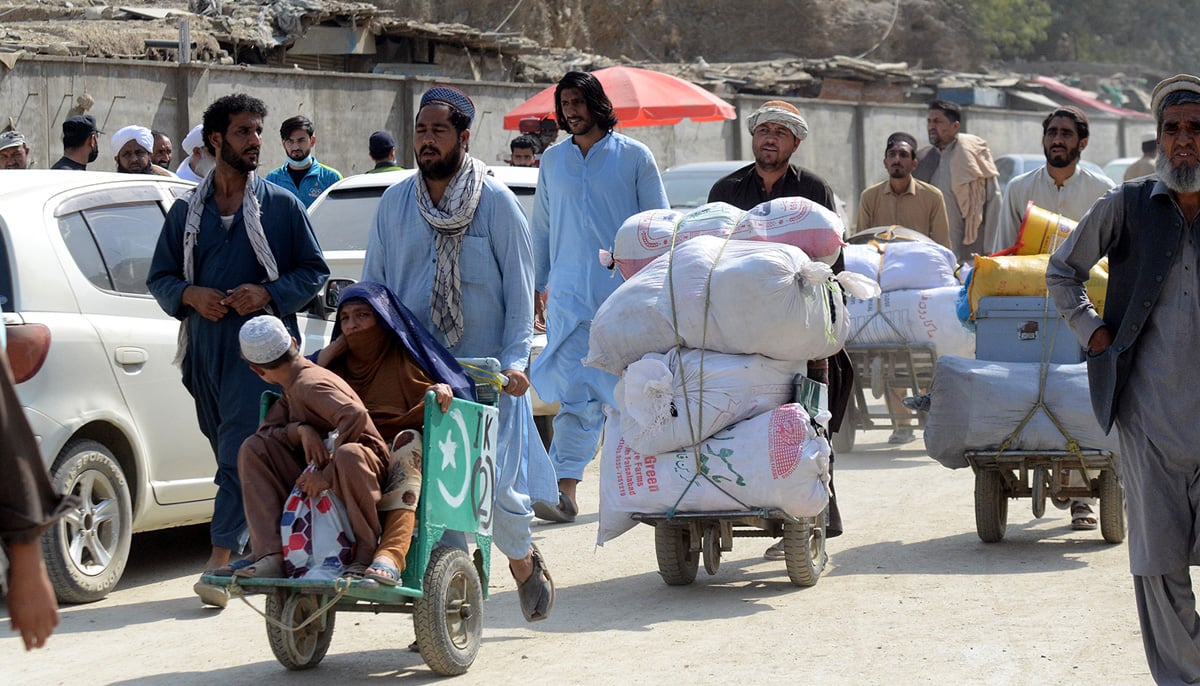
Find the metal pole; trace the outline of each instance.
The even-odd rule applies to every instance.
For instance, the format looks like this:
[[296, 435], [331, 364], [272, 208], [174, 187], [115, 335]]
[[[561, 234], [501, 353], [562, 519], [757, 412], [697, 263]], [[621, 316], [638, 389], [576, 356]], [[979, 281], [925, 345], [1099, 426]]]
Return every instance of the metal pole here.
[[186, 65], [190, 63], [191, 59], [190, 20], [187, 16], [179, 18], [179, 41], [177, 55], [177, 60], [180, 65]]

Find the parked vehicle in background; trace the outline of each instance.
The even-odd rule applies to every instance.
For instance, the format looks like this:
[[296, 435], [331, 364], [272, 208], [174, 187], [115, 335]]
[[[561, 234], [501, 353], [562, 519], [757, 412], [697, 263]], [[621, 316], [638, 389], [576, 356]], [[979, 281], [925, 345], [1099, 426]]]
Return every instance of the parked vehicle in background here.
[[[366, 247], [381, 197], [388, 188], [412, 176], [417, 170], [402, 170], [347, 177], [329, 187], [308, 208], [309, 216], [331, 272], [331, 282], [336, 279], [358, 281], [361, 277]], [[488, 166], [488, 172], [512, 190], [528, 217], [531, 217], [539, 172], [538, 168], [499, 166]], [[559, 405], [543, 403], [534, 390], [532, 398], [535, 420], [544, 442], [548, 445], [552, 434], [552, 419]], [[532, 344], [531, 361], [541, 353], [546, 343], [545, 334], [535, 334]], [[327, 307], [336, 307], [336, 297], [332, 295], [325, 300]]]
[[[754, 163], [753, 160], [728, 160], [685, 164], [672, 167], [662, 172], [661, 176], [666, 194], [672, 209], [687, 211], [706, 204], [709, 192], [716, 181], [741, 168]], [[847, 218], [845, 203], [835, 194], [835, 204], [839, 215], [845, 224]]]
[[1108, 177], [1118, 183], [1122, 182], [1127, 169], [1141, 157], [1125, 157], [1114, 159], [1104, 166], [1103, 171]]
[[[998, 183], [1002, 194], [1011, 179], [1021, 174], [1026, 173], [1045, 165], [1046, 161], [1044, 155], [1036, 154], [1009, 154], [995, 158], [995, 163], [999, 172]], [[1080, 166], [1119, 182], [1119, 177], [1113, 177], [1095, 163], [1085, 160], [1080, 160]]]

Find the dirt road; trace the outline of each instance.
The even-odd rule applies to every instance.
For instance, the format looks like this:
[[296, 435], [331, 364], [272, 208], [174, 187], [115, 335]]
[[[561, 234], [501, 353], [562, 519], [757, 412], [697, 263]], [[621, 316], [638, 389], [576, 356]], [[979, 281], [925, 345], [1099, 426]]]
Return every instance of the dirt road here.
[[[1002, 544], [981, 544], [974, 531], [971, 471], [945, 469], [924, 455], [921, 441], [899, 448], [886, 446], [884, 431], [859, 436], [857, 452], [838, 458], [837, 482], [847, 533], [829, 541], [830, 563], [818, 585], [803, 590], [789, 584], [782, 564], [761, 559], [766, 540], [738, 539], [715, 577], [702, 573], [691, 587], [666, 587], [657, 576], [651, 528], [639, 527], [601, 548], [596, 548], [596, 469], [581, 488], [582, 517], [573, 525], [538, 525], [534, 534], [559, 585], [552, 618], [530, 626], [521, 619], [513, 583], [502, 568], [496, 569], [485, 619], [485, 642], [470, 673], [452, 682], [468, 684], [924, 684], [1142, 684], [1150, 681], [1141, 648], [1125, 546], [1104, 544], [1098, 532], [1071, 532], [1067, 513], [1050, 508], [1042, 521], [1031, 517], [1028, 499], [1010, 503], [1008, 536]], [[236, 600], [224, 612], [202, 608], [190, 589], [208, 548], [204, 526], [135, 536], [133, 560], [118, 590], [100, 603], [64, 608], [60, 627], [45, 650], [25, 654], [15, 634], [0, 637], [0, 684], [129, 684], [171, 686], [227, 684], [441, 683], [406, 645], [414, 638], [408, 615], [340, 614], [328, 657], [313, 671], [289, 674], [273, 658], [260, 617]]]

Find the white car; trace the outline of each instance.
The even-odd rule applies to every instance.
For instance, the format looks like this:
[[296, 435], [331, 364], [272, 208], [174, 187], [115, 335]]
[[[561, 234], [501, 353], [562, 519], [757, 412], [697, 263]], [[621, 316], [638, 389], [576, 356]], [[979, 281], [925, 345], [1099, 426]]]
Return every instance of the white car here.
[[[329, 187], [312, 204], [307, 211], [331, 272], [331, 282], [336, 279], [357, 281], [361, 279], [366, 247], [381, 197], [389, 187], [415, 174], [417, 170], [402, 170], [373, 174], [363, 174], [347, 177]], [[514, 192], [527, 217], [531, 217], [539, 170], [532, 167], [488, 166], [488, 173], [498, 179]], [[532, 397], [535, 420], [544, 442], [548, 445], [552, 434], [552, 416], [557, 413], [558, 403], [543, 403], [533, 390]], [[531, 361], [545, 348], [545, 334], [535, 334], [532, 342]], [[329, 293], [325, 305], [332, 310], [336, 305], [336, 293]]]
[[17, 382], [18, 394], [56, 488], [80, 496], [83, 504], [46, 532], [43, 543], [49, 574], [59, 600], [84, 603], [104, 597], [120, 580], [129, 552], [132, 533], [209, 521], [213, 508], [215, 459], [197, 424], [194, 404], [173, 364], [179, 321], [165, 315], [144, 284], [167, 209], [194, 184], [157, 176], [29, 170], [0, 172], [0, 292], [8, 341], [7, 353]]

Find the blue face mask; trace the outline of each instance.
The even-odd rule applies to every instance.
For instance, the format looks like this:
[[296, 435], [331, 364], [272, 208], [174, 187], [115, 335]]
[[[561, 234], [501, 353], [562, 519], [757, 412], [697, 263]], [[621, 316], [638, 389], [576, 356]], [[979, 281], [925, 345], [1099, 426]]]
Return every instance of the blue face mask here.
[[311, 166], [315, 160], [311, 152], [308, 156], [301, 160], [297, 161], [289, 158], [288, 162], [288, 166], [294, 169], [305, 169]]

